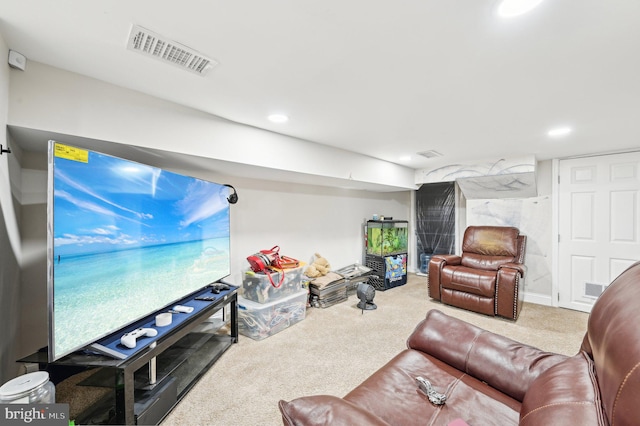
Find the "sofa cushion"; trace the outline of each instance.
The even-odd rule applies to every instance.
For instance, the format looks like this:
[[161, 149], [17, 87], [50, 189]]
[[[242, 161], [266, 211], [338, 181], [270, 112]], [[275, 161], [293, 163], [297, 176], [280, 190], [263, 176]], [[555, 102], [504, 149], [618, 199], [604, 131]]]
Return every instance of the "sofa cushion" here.
[[[471, 425], [493, 424], [508, 425], [518, 423], [520, 403], [479, 380], [431, 356], [416, 350], [408, 349], [399, 354], [343, 398], [348, 401], [375, 415], [389, 424], [408, 426], [430, 424], [437, 425], [441, 424], [445, 425], [457, 419], [462, 419]], [[437, 391], [447, 394], [447, 402], [442, 406], [434, 406], [418, 388], [415, 378], [420, 376], [428, 379]]]
[[515, 258], [518, 253], [518, 243], [519, 229], [512, 227], [482, 226], [469, 226], [465, 231], [462, 248], [462, 253], [469, 252], [487, 256], [505, 256]]
[[460, 308], [469, 310], [487, 315], [494, 316], [495, 314], [495, 300], [492, 296], [491, 298], [480, 296], [473, 294], [445, 288], [441, 288], [441, 300], [443, 303], [452, 305]]
[[445, 288], [486, 297], [493, 299], [495, 295], [495, 287], [497, 275], [494, 271], [488, 271], [473, 269], [463, 266], [453, 266], [443, 268], [441, 275], [441, 282], [442, 288]]
[[604, 415], [601, 398], [593, 362], [586, 353], [582, 352], [577, 355], [555, 365], [544, 372], [535, 380], [527, 392], [524, 398], [520, 415], [520, 425], [566, 424], [585, 425], [604, 425], [608, 423]]
[[322, 425], [343, 426], [359, 425], [382, 426], [388, 426], [388, 424], [373, 414], [349, 402], [337, 397], [328, 395], [318, 395], [299, 398], [289, 402], [283, 400], [279, 401], [279, 407], [282, 414], [284, 424], [292, 426], [318, 426]]
[[464, 252], [461, 257], [461, 265], [465, 266], [472, 269], [479, 270], [493, 271], [494, 273], [502, 266], [506, 264], [513, 263], [515, 258], [511, 256], [489, 256], [481, 255], [469, 252]]
[[428, 312], [425, 319], [416, 328], [407, 341], [409, 347], [433, 356], [438, 359], [487, 383], [495, 388], [521, 402], [527, 390], [540, 373], [567, 358], [563, 355], [546, 352], [500, 335], [489, 332], [464, 321], [449, 316], [434, 309]]

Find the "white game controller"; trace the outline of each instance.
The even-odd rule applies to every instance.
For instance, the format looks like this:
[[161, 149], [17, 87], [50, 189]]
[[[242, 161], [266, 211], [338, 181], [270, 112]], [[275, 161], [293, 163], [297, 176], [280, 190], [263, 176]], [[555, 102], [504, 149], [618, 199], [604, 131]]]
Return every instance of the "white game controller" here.
[[156, 329], [150, 328], [139, 328], [135, 330], [125, 334], [122, 336], [120, 341], [122, 345], [126, 346], [128, 348], [132, 349], [136, 347], [137, 338], [145, 336], [150, 337], [156, 336], [158, 333]]

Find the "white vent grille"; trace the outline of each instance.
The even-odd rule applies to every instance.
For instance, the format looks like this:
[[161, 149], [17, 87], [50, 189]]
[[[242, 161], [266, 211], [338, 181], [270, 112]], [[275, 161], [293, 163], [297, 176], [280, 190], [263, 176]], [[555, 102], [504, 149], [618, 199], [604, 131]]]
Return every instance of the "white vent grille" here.
[[442, 154], [434, 150], [428, 150], [430, 151], [425, 151], [417, 153], [417, 154], [427, 158], [430, 159], [430, 158], [441, 157], [442, 155]]
[[584, 292], [587, 297], [597, 298], [601, 295], [604, 290], [605, 286], [601, 284], [585, 282], [585, 287]]
[[159, 60], [173, 64], [196, 74], [204, 76], [207, 72], [219, 63], [214, 60], [206, 57], [194, 50], [185, 46], [165, 38], [142, 27], [136, 25], [132, 25], [127, 48], [134, 51], [153, 57]]

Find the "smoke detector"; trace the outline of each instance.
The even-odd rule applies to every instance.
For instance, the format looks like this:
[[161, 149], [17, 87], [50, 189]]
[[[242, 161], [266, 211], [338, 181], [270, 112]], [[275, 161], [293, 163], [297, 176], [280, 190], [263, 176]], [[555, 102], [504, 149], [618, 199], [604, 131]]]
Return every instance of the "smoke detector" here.
[[434, 150], [427, 150], [429, 151], [418, 152], [417, 154], [429, 159], [442, 156], [442, 154]]
[[196, 74], [203, 76], [211, 69], [219, 63], [212, 59], [206, 57], [193, 49], [185, 46], [137, 25], [132, 25], [128, 41], [127, 49], [138, 52], [143, 54], [174, 65]]

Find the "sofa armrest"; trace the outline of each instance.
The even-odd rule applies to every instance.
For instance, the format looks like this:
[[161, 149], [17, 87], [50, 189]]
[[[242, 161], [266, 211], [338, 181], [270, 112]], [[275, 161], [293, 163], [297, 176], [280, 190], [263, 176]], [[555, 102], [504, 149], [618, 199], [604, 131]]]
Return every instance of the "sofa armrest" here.
[[611, 423], [606, 417], [603, 406], [595, 368], [593, 361], [586, 353], [582, 352], [550, 368], [539, 376], [529, 389], [523, 401], [520, 413], [520, 426], [557, 424], [588, 425], [603, 425]]
[[278, 404], [282, 415], [284, 424], [290, 426], [318, 426], [322, 425], [341, 426], [360, 425], [383, 426], [389, 426], [389, 424], [373, 414], [343, 399], [329, 395], [316, 395], [299, 398], [288, 402], [280, 400]]
[[526, 265], [518, 263], [508, 262], [510, 263], [506, 263], [499, 266], [499, 269], [508, 268], [513, 269], [520, 273], [521, 277], [524, 277], [527, 270], [527, 269]]
[[407, 341], [407, 346], [412, 349], [424, 352], [482, 381], [521, 402], [529, 386], [540, 374], [552, 366], [566, 359], [566, 356], [543, 351], [533, 347], [487, 331], [436, 310], [430, 310], [425, 318], [416, 328]]
[[433, 255], [430, 261], [433, 261], [444, 262], [444, 265], [460, 265], [461, 263], [461, 256], [450, 254], [442, 254], [438, 255]]
[[441, 272], [444, 267], [448, 265], [459, 265], [461, 262], [461, 257], [456, 255], [435, 255], [429, 260], [427, 286], [429, 297], [430, 297], [436, 300], [441, 300]]
[[513, 263], [506, 263], [499, 267], [496, 287], [495, 314], [513, 320], [517, 320], [521, 309], [523, 300], [524, 274], [526, 270], [526, 266], [521, 264]]

